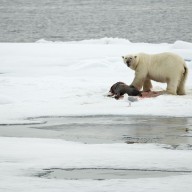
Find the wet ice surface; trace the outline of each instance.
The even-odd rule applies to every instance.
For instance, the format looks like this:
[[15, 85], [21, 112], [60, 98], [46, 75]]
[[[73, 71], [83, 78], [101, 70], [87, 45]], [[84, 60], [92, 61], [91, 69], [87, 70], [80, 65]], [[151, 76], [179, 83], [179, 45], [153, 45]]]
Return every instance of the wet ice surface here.
[[[28, 188], [34, 192], [38, 186], [39, 190], [52, 191], [53, 188], [57, 191], [95, 191], [94, 185], [98, 186], [97, 191], [110, 191], [109, 189], [117, 191], [134, 191], [138, 186], [142, 186], [142, 191], [163, 191], [164, 187], [172, 191], [172, 186], [177, 186], [178, 180], [181, 181], [177, 191], [184, 187], [187, 192], [191, 185], [192, 171], [191, 161], [192, 139], [191, 129], [192, 121], [192, 117], [164, 117], [142, 116], [96, 115], [94, 116], [63, 116], [30, 118], [30, 123], [10, 125], [11, 124], [4, 124], [0, 125], [0, 140], [1, 150], [0, 161], [1, 177], [0, 189], [5, 189], [8, 191], [24, 191]], [[13, 182], [10, 186], [10, 180]]]
[[155, 143], [168, 144], [176, 147], [181, 144], [185, 144], [192, 145], [192, 137], [191, 133], [192, 123], [192, 118], [182, 117], [171, 117], [127, 116], [114, 116], [108, 115], [104, 116], [98, 115], [100, 116], [77, 116], [55, 117], [41, 117], [34, 119], [34, 123], [27, 125], [0, 125], [0, 136], [13, 137], [22, 137], [45, 138], [57, 138], [66, 140], [91, 144], [98, 143], [125, 143], [129, 144], [138, 143]]
[[[125, 143], [130, 145], [135, 144], [145, 144], [149, 143], [162, 144], [166, 144], [161, 146], [162, 148], [170, 150], [192, 150], [192, 141], [191, 128], [192, 118], [182, 117], [160, 117], [138, 116], [131, 116], [97, 115], [95, 116], [72, 116], [50, 117], [41, 117], [30, 119], [30, 124], [17, 124], [13, 125], [5, 124], [0, 125], [0, 136], [7, 137], [38, 138], [43, 138], [62, 139], [67, 141], [80, 142], [84, 144], [100, 144]], [[40, 169], [34, 173], [31, 173], [33, 177], [52, 179], [77, 180], [88, 179], [96, 180], [121, 179], [152, 178], [157, 178], [173, 176], [191, 175], [191, 171], [183, 169], [175, 169], [171, 170], [161, 169], [135, 169], [95, 167], [88, 168], [84, 167], [79, 168], [75, 167], [69, 168], [64, 168], [59, 166], [57, 167], [49, 167], [44, 169]]]
[[99, 168], [84, 168], [78, 169], [80, 168], [68, 169], [53, 168], [51, 169], [47, 169], [43, 170], [43, 172], [38, 174], [37, 176], [39, 177], [51, 179], [67, 179], [71, 180], [86, 179], [102, 180], [109, 179], [131, 179], [142, 178], [161, 177], [165, 177], [179, 175], [184, 175], [191, 173], [191, 171], [172, 171], [152, 170], [139, 170], [123, 169], [119, 169]]

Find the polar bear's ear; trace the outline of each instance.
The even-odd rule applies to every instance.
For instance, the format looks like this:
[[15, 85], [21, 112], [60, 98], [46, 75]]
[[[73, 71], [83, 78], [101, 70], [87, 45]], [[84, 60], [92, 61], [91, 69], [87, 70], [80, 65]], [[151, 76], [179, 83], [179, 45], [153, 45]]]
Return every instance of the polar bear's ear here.
[[134, 58], [137, 58], [137, 56], [134, 56]]

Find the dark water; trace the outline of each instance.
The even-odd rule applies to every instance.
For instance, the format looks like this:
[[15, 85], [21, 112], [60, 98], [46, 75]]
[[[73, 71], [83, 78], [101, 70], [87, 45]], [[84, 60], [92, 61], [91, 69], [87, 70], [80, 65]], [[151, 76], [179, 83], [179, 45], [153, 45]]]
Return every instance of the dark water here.
[[157, 43], [162, 42], [169, 42], [171, 43], [177, 40], [182, 40], [192, 42], [192, 0], [144, 0], [140, 1], [128, 0], [63, 0], [9, 0], [0, 0], [0, 42], [33, 42], [43, 38], [47, 40], [58, 41], [65, 41], [78, 40], [107, 37], [111, 37], [126, 38], [133, 42], [153, 42]]

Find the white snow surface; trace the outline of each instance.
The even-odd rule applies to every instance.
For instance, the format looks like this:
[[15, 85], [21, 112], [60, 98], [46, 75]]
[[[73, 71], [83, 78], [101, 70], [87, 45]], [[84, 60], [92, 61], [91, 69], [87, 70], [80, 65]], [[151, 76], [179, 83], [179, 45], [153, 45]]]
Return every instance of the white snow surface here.
[[[49, 42], [45, 40], [41, 40], [35, 43], [0, 43], [0, 124], [31, 123], [35, 121], [27, 117], [54, 116], [77, 115], [142, 115], [187, 117], [192, 115], [192, 77], [191, 73], [192, 67], [192, 43], [178, 41], [173, 44], [160, 44], [132, 43], [124, 39], [103, 38], [96, 40], [89, 40], [78, 42]], [[184, 147], [174, 150], [164, 145], [150, 144], [87, 144], [71, 142], [55, 139], [0, 137], [0, 192], [78, 192], [125, 192], [129, 191], [146, 192], [178, 192], [183, 191], [190, 192], [192, 188], [192, 173], [180, 174], [173, 176], [131, 179], [116, 179], [99, 181], [90, 179], [78, 180], [48, 179], [34, 176], [49, 168], [105, 168], [173, 171], [192, 171], [192, 152]], [[181, 96], [164, 95], [154, 98], [148, 98], [129, 104], [126, 96], [121, 101], [106, 97], [111, 85], [120, 81], [130, 84], [135, 73], [124, 65], [121, 56], [130, 53], [141, 52], [152, 53], [169, 52], [179, 53], [185, 60], [189, 68], [189, 76], [186, 83], [187, 95]], [[153, 82], [154, 90], [160, 90], [165, 89], [166, 85], [161, 83]]]
[[110, 168], [151, 170], [182, 171], [192, 171], [192, 155], [191, 151], [185, 150], [173, 150], [162, 148], [162, 146], [156, 146], [152, 144], [147, 144], [143, 145], [139, 144], [130, 145], [122, 144], [98, 144], [88, 145], [79, 143], [67, 142], [62, 140], [40, 139], [18, 138], [1, 138], [0, 141], [1, 150], [0, 159], [0, 181], [0, 191], [5, 192], [19, 191], [22, 192], [28, 191], [33, 192], [49, 191], [47, 192], [73, 191], [84, 192], [93, 191], [98, 192], [103, 191], [118, 191], [122, 192], [133, 191], [149, 191], [153, 192], [160, 191], [187, 191], [187, 192], [191, 191], [192, 183], [191, 184], [192, 174], [187, 174], [165, 177], [149, 178], [127, 179], [116, 179], [100, 181], [88, 179], [82, 180], [73, 180], [53, 179], [39, 178], [34, 176], [43, 171], [43, 169], [50, 168]]
[[[0, 116], [0, 123], [13, 123], [22, 122], [26, 117], [48, 116], [104, 114], [135, 115], [177, 116], [191, 116], [192, 94], [192, 77], [191, 73], [192, 65], [192, 43], [178, 41], [173, 44], [160, 44], [132, 43], [124, 39], [103, 38], [98, 40], [86, 40], [78, 42], [50, 42], [43, 40], [37, 41], [47, 43], [0, 43]], [[134, 103], [130, 108], [126, 96], [121, 100], [117, 101], [111, 98], [106, 97], [106, 95], [112, 85], [118, 81], [122, 81], [128, 84], [132, 82], [135, 73], [124, 65], [121, 56], [130, 53], [140, 52], [153, 53], [167, 52], [167, 51], [176, 53], [180, 55], [185, 59], [189, 69], [189, 76], [186, 85], [187, 91], [187, 95], [183, 96], [177, 96], [163, 95], [156, 98], [144, 99]], [[165, 84], [153, 82], [154, 90], [161, 90], [166, 88]]]

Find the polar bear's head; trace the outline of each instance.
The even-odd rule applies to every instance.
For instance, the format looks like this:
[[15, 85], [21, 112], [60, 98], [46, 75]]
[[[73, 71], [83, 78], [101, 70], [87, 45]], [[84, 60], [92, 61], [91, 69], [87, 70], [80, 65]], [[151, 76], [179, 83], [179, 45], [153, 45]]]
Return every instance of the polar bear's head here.
[[138, 60], [137, 57], [138, 59], [137, 55], [125, 55], [127, 56], [122, 56], [124, 63], [129, 67], [134, 70], [135, 70], [137, 65]]

